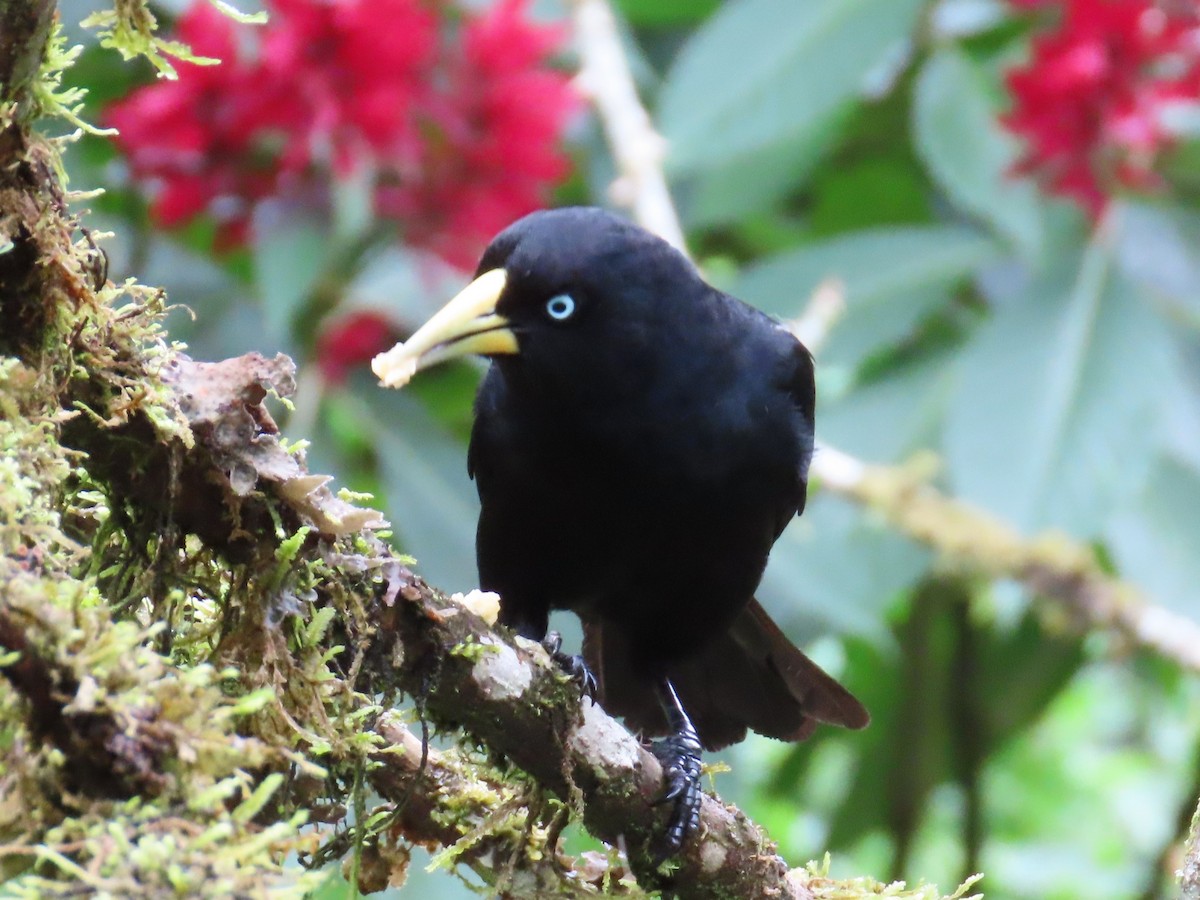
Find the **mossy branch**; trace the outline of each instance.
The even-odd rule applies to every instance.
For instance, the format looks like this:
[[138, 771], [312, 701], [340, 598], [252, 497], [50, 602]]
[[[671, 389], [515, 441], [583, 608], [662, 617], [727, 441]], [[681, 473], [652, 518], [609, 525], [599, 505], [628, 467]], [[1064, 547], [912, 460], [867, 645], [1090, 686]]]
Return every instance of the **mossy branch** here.
[[40, 70], [54, 22], [56, 6], [54, 0], [27, 0], [0, 4], [0, 130], [5, 130], [25, 123], [35, 110], [32, 86]]
[[915, 458], [908, 465], [896, 467], [866, 464], [829, 446], [819, 447], [812, 469], [819, 486], [862, 505], [885, 519], [894, 529], [938, 551], [943, 565], [962, 572], [1018, 580], [1045, 601], [1044, 612], [1081, 629], [1108, 629], [1127, 641], [1195, 672], [1200, 672], [1200, 623], [1153, 603], [1139, 588], [1104, 571], [1093, 549], [1064, 533], [1051, 531], [1028, 539], [994, 514], [942, 493], [930, 483], [937, 470], [937, 461], [930, 453]]
[[1192, 819], [1188, 838], [1186, 843], [1184, 863], [1179, 872], [1181, 895], [1182, 900], [1200, 900], [1200, 805], [1198, 805]]

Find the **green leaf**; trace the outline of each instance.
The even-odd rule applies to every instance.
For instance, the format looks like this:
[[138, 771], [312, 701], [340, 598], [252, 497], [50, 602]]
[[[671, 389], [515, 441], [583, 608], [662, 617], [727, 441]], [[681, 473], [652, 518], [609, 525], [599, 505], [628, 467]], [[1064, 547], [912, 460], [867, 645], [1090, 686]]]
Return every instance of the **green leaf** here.
[[807, 217], [814, 237], [829, 237], [862, 229], [926, 224], [934, 220], [927, 177], [917, 162], [902, 153], [891, 153], [883, 156], [874, 155], [855, 161], [841, 159], [841, 154], [814, 176], [807, 192], [810, 197]]
[[187, 805], [190, 810], [197, 811], [208, 809], [227, 799], [237, 792], [240, 786], [240, 778], [236, 775], [231, 775], [207, 787], [198, 790], [187, 798]]
[[828, 278], [840, 279], [846, 290], [848, 307], [886, 303], [889, 296], [900, 290], [916, 290], [960, 281], [984, 263], [997, 258], [999, 247], [975, 230], [957, 226], [920, 226], [896, 228], [866, 229], [808, 245], [768, 259], [744, 269], [736, 284], [736, 292], [744, 299], [773, 314], [787, 316], [799, 315], [812, 289]]
[[256, 216], [252, 249], [256, 283], [264, 304], [268, 341], [283, 345], [289, 341], [295, 315], [304, 305], [328, 261], [331, 243], [328, 236], [315, 220], [300, 214], [285, 215], [283, 209], [275, 209], [269, 213]]
[[681, 213], [689, 228], [706, 227], [736, 221], [750, 214], [771, 209], [784, 201], [786, 194], [804, 181], [837, 138], [846, 117], [835, 113], [796, 139], [771, 144], [731, 163], [698, 172], [694, 178], [684, 180], [675, 190], [680, 199]]
[[1148, 591], [1155, 599], [1178, 612], [1196, 617], [1200, 611], [1196, 598], [1196, 587], [1200, 582], [1200, 518], [1200, 471], [1176, 459], [1166, 457], [1159, 460], [1137, 504], [1117, 518], [1110, 532], [1111, 549], [1123, 574]]
[[[840, 744], [853, 754], [839, 780], [849, 786], [847, 795], [816, 804], [828, 808], [831, 827], [821, 846], [847, 847], [873, 831], [899, 830], [912, 836], [932, 815], [929, 792], [961, 777], [964, 764], [982, 771], [999, 749], [1030, 727], [1069, 684], [1082, 661], [1082, 641], [1074, 635], [1055, 636], [1044, 633], [1035, 615], [1027, 612], [1011, 629], [983, 623], [971, 611], [970, 585], [943, 579], [929, 579], [913, 592], [890, 645], [873, 645], [847, 640], [847, 687], [863, 701], [873, 716], [870, 727], [857, 735], [826, 729], [790, 752], [773, 780], [772, 793], [795, 797], [810, 810], [826, 788], [812, 785], [804, 771], [827, 744]], [[804, 846], [795, 852], [811, 853], [813, 848]]]
[[268, 775], [255, 788], [249, 796], [232, 811], [232, 818], [239, 823], [248, 823], [260, 812], [283, 783], [284, 777], [282, 773], [275, 772]]
[[337, 609], [331, 606], [314, 609], [311, 619], [303, 628], [305, 646], [312, 647], [317, 646], [325, 634], [337, 614]]
[[1200, 349], [1193, 343], [1179, 340], [1180, 334], [1176, 332], [1176, 343], [1181, 352], [1176, 354], [1172, 362], [1173, 374], [1162, 387], [1163, 400], [1166, 410], [1164, 452], [1173, 455], [1194, 469], [1200, 472], [1200, 403], [1196, 403], [1200, 393]]
[[859, 634], [879, 643], [887, 640], [883, 612], [899, 592], [909, 587], [929, 566], [930, 552], [899, 536], [839, 499], [819, 494], [812, 498], [803, 516], [789, 526], [775, 544], [758, 595], [794, 639], [804, 641], [830, 632]]
[[953, 353], [944, 351], [928, 353], [892, 370], [884, 377], [856, 386], [843, 396], [823, 401], [818, 391], [817, 437], [842, 450], [878, 463], [899, 462], [921, 449], [936, 445], [939, 441], [946, 407], [954, 385]]
[[930, 17], [930, 27], [935, 36], [942, 38], [975, 35], [989, 30], [1004, 22], [1011, 13], [1002, 0], [944, 0], [933, 7]]
[[860, 93], [866, 75], [908, 41], [922, 0], [771, 0], [733, 0], [706, 21], [681, 52], [666, 79], [660, 103], [660, 125], [672, 148], [668, 162], [677, 173], [717, 166], [820, 127], [840, 106], [852, 102]]
[[822, 350], [822, 360], [860, 361], [870, 350], [903, 336], [917, 321], [946, 300], [945, 289], [960, 284], [984, 264], [997, 258], [999, 245], [973, 229], [957, 226], [921, 226], [862, 230], [798, 248], [747, 268], [731, 288], [732, 293], [768, 312], [787, 318], [801, 314], [813, 290], [825, 279], [839, 279], [845, 290], [847, 310], [832, 332], [830, 343]]
[[1162, 417], [1161, 386], [1169, 376], [1170, 343], [1168, 331], [1146, 301], [1114, 267], [1108, 251], [1098, 239], [1082, 255], [1062, 239], [1050, 255], [1054, 267], [998, 300], [996, 313], [962, 352], [959, 387], [951, 403], [944, 446], [955, 489], [967, 500], [981, 504], [1026, 531], [1055, 525], [1085, 537], [1098, 534], [1115, 508], [1139, 490], [1158, 441]]
[[1000, 105], [978, 67], [956, 47], [946, 46], [935, 53], [923, 66], [916, 83], [913, 110], [916, 148], [933, 178], [957, 205], [987, 222], [1031, 259], [1037, 258], [1042, 238], [1040, 211], [1036, 190], [1028, 179], [1014, 179], [1007, 174], [1020, 153], [1017, 141], [999, 126]]
[[1123, 271], [1132, 279], [1156, 294], [1163, 302], [1173, 319], [1200, 331], [1200, 215], [1189, 209], [1123, 202], [1114, 210], [1113, 219], [1117, 228], [1116, 252]]
[[[954, 696], [966, 689], [954, 669], [956, 646], [959, 640], [955, 606], [962, 602], [956, 586], [933, 581], [925, 583], [914, 592], [907, 619], [895, 629], [900, 652], [878, 659], [876, 676], [885, 682], [862, 695], [874, 719], [858, 744], [861, 752], [849, 792], [832, 817], [828, 839], [830, 847], [845, 846], [871, 830], [893, 828], [912, 834], [920, 823], [929, 792], [952, 774], [956, 748], [964, 737], [953, 728]], [[882, 695], [888, 699], [884, 703], [875, 700]], [[856, 680], [847, 687], [858, 690]]]
[[[1036, 613], [1028, 609], [1011, 631], [996, 630], [978, 649], [976, 680], [972, 692], [978, 700], [977, 711], [984, 751], [991, 754], [1038, 719], [1057, 695], [1065, 688], [1084, 661], [1083, 642], [1079, 636], [1068, 633], [1048, 633], [1043, 630]], [[1000, 704], [991, 701], [998, 697], [1005, 698]]]
[[616, 0], [615, 6], [631, 25], [638, 27], [661, 27], [689, 25], [700, 21], [712, 13], [720, 5], [720, 0], [671, 0], [667, 2], [660, 0]]
[[250, 692], [238, 698], [229, 708], [230, 715], [249, 715], [257, 712], [276, 700], [276, 695], [273, 688], [262, 688]]

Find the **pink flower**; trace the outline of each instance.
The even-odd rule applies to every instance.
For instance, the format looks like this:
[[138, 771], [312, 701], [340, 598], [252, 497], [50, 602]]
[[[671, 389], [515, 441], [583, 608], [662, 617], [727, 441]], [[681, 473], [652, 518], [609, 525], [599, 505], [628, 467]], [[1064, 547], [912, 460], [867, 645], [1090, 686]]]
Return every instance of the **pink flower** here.
[[438, 23], [434, 14], [416, 0], [271, 0], [274, 24], [263, 32], [262, 65], [268, 76], [288, 81], [304, 116], [296, 120], [293, 136], [297, 151], [312, 160], [332, 161], [343, 169], [376, 156], [403, 158], [412, 156], [419, 142], [412, 111], [427, 90], [426, 82], [437, 51]]
[[346, 314], [324, 327], [317, 339], [316, 352], [317, 363], [326, 380], [334, 384], [342, 383], [353, 368], [369, 363], [372, 358], [392, 345], [396, 339], [396, 330], [390, 321], [379, 313], [368, 311], [359, 311]]
[[[1064, 16], [1054, 29], [1034, 37], [1030, 62], [1009, 72], [1008, 83], [1015, 104], [1003, 123], [1026, 141], [1027, 149], [1017, 170], [1037, 174], [1052, 192], [1075, 198], [1094, 216], [1101, 214], [1111, 192], [1119, 185], [1145, 188], [1156, 183], [1153, 166], [1160, 152], [1173, 143], [1163, 124], [1163, 111], [1173, 103], [1200, 101], [1200, 8], [1193, 2], [1138, 0], [1064, 0]], [[1030, 7], [1042, 4], [1029, 0], [1009, 0], [1017, 6]]]
[[169, 227], [179, 225], [208, 210], [228, 236], [244, 229], [253, 202], [277, 192], [286, 170], [280, 165], [278, 149], [285, 139], [288, 126], [286, 105], [274, 84], [259, 84], [257, 65], [240, 53], [234, 25], [207, 3], [192, 7], [178, 22], [177, 33], [197, 54], [224, 59], [220, 66], [182, 65], [178, 81], [156, 81], [109, 108], [106, 121], [119, 129], [118, 146], [127, 154], [134, 176], [154, 185], [151, 213], [158, 222]]
[[152, 217], [165, 226], [177, 226], [205, 212], [219, 220], [225, 241], [243, 240], [255, 203], [269, 196], [315, 194], [311, 186], [358, 168], [375, 180], [378, 215], [401, 221], [411, 242], [434, 250], [456, 265], [468, 267], [490, 236], [513, 219], [546, 203], [550, 187], [569, 172], [569, 161], [560, 144], [567, 121], [579, 104], [566, 75], [546, 66], [564, 36], [560, 29], [529, 22], [524, 0], [500, 0], [480, 14], [442, 0], [266, 0], [272, 17], [265, 29], [239, 28], [201, 1], [178, 21], [178, 36], [199, 53], [223, 59], [220, 67], [180, 66], [179, 79], [142, 87], [109, 109], [107, 120], [121, 130], [119, 145], [128, 156], [133, 175], [152, 189]]
[[426, 110], [432, 135], [421, 163], [424, 178], [406, 183], [402, 180], [381, 186], [377, 199], [381, 213], [413, 223], [410, 241], [431, 248], [453, 264], [469, 270], [492, 235], [513, 220], [546, 204], [549, 186], [562, 179], [571, 167], [559, 141], [565, 125], [581, 105], [565, 74], [544, 67], [565, 36], [560, 28], [534, 25], [524, 18], [526, 0], [499, 0], [482, 15], [465, 21], [457, 57], [448, 65], [446, 88]]

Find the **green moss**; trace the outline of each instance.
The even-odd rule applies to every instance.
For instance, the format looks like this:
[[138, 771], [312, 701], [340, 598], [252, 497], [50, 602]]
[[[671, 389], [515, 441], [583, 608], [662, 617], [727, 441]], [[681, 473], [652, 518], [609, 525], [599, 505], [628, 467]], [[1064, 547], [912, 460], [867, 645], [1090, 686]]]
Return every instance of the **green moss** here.
[[103, 895], [133, 898], [262, 896], [303, 898], [323, 880], [324, 875], [281, 867], [276, 856], [294, 844], [303, 819], [299, 817], [264, 828], [251, 827], [220, 805], [202, 814], [190, 809], [186, 816], [166, 805], [132, 800], [68, 818], [44, 834], [42, 842], [31, 850], [29, 869], [4, 884], [7, 896], [30, 898], [78, 896], [81, 888]]
[[486, 656], [499, 652], [499, 646], [493, 643], [481, 642], [477, 636], [473, 635], [455, 645], [449, 649], [449, 655], [460, 658], [473, 664]]
[[935, 886], [922, 884], [910, 888], [902, 881], [883, 883], [867, 877], [838, 880], [829, 877], [830, 857], [827, 853], [823, 860], [810, 862], [799, 879], [800, 883], [810, 891], [815, 900], [862, 900], [879, 897], [901, 900], [979, 900], [983, 894], [968, 893], [982, 879], [983, 875], [974, 875], [964, 881], [952, 894], [944, 896]]
[[[316, 842], [300, 828], [325, 793], [336, 797], [350, 772], [361, 769], [380, 743], [369, 727], [380, 710], [375, 694], [387, 684], [356, 684], [363, 663], [346, 652], [372, 633], [363, 599], [377, 590], [377, 575], [361, 561], [379, 548], [358, 533], [336, 541], [317, 537], [299, 525], [283, 500], [259, 495], [253, 501], [269, 508], [280, 528], [253, 536], [242, 559], [230, 559], [227, 546], [173, 524], [172, 480], [197, 445], [178, 396], [162, 373], [178, 356], [161, 327], [167, 300], [163, 291], [131, 282], [95, 288], [97, 252], [53, 202], [26, 225], [45, 257], [33, 260], [20, 295], [3, 299], [20, 305], [0, 362], [0, 628], [0, 864], [6, 896], [57, 896], [88, 889], [116, 896], [302, 896], [316, 881], [282, 861]], [[130, 475], [161, 476], [168, 496], [130, 494]], [[47, 74], [42, 111], [64, 115], [78, 98], [55, 92]], [[46, 73], [72, 60], [57, 38]], [[52, 146], [34, 140], [31, 152], [57, 163]]]

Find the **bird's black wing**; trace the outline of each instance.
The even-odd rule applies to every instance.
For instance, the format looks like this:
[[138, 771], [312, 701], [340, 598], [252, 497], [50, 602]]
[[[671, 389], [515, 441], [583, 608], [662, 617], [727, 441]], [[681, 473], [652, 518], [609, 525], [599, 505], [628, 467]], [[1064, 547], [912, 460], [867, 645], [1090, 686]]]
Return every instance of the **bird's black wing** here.
[[[696, 655], [672, 665], [667, 671], [707, 750], [715, 750], [744, 739], [747, 729], [790, 743], [808, 738], [820, 721], [857, 730], [869, 723], [869, 714], [855, 697], [793, 645], [757, 602], [752, 599], [728, 631], [705, 645]], [[601, 703], [609, 712], [622, 714], [628, 723], [648, 736], [669, 733], [663, 713], [630, 663], [628, 639], [617, 630], [593, 622], [585, 624], [584, 656], [601, 682]]]
[[469, 477], [475, 480], [479, 479], [481, 467], [486, 467], [488, 454], [497, 454], [505, 436], [496, 432], [504, 429], [504, 418], [498, 414], [498, 408], [502, 401], [506, 388], [499, 372], [492, 366], [486, 373], [477, 393], [474, 405], [474, 418], [467, 453], [467, 469]]
[[798, 451], [795, 462], [795, 481], [787, 505], [778, 519], [775, 536], [777, 540], [792, 519], [804, 511], [806, 504], [808, 473], [813, 453], [813, 446], [815, 411], [815, 380], [813, 359], [807, 348], [789, 333], [791, 344], [786, 354], [787, 366], [783, 378], [783, 385], [793, 405], [793, 429]]

